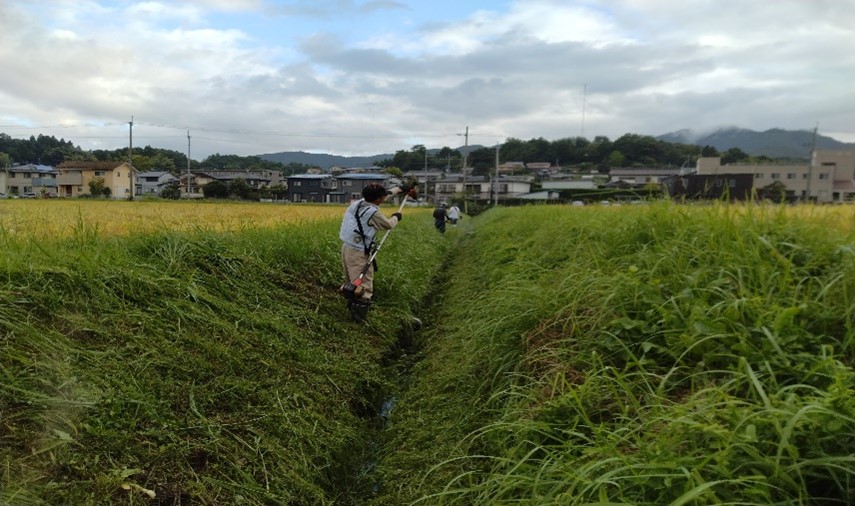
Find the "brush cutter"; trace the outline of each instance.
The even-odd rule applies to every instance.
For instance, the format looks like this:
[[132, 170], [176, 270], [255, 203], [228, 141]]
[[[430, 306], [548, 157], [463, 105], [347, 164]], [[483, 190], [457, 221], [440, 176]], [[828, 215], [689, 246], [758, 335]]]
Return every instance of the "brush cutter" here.
[[[376, 257], [389, 235], [393, 229], [389, 229], [383, 236], [367, 260], [365, 265], [360, 272], [356, 279], [347, 282], [340, 287], [340, 291], [344, 297], [350, 300], [355, 300], [360, 298], [364, 291], [362, 285], [364, 277], [374, 262]], [[401, 213], [408, 198], [417, 199], [416, 187], [414, 186], [404, 192], [404, 197], [397, 212]]]

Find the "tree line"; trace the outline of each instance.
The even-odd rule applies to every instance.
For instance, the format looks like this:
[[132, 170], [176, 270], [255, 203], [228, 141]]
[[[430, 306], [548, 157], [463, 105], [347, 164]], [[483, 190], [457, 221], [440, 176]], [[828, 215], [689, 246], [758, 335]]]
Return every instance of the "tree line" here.
[[[0, 133], [0, 167], [6, 167], [15, 164], [38, 164], [56, 166], [66, 161], [128, 161], [128, 149], [102, 150], [83, 150], [71, 142], [44, 135], [32, 136], [28, 139], [14, 139], [4, 133]], [[189, 160], [189, 169], [193, 171], [202, 170], [252, 171], [265, 170], [280, 172], [285, 176], [305, 172], [312, 166], [303, 164], [293, 163], [286, 164], [264, 160], [257, 156], [244, 156], [213, 154], [201, 161]], [[186, 155], [178, 151], [145, 146], [132, 148], [131, 153], [131, 162], [139, 172], [157, 171], [165, 171], [177, 176], [188, 170], [188, 159]]]
[[[598, 136], [591, 140], [581, 137], [564, 138], [552, 141], [541, 138], [526, 140], [510, 138], [498, 147], [499, 162], [545, 162], [557, 167], [574, 167], [582, 169], [592, 169], [606, 172], [612, 168], [670, 168], [692, 165], [700, 157], [722, 157], [722, 163], [748, 162], [759, 163], [773, 161], [767, 156], [752, 157], [737, 147], [721, 152], [711, 146], [702, 146], [662, 141], [650, 136], [626, 134], [614, 141], [604, 136]], [[392, 158], [377, 163], [381, 167], [396, 167], [405, 172], [429, 169], [441, 169], [458, 173], [464, 162], [464, 155], [460, 150], [447, 147], [437, 150], [427, 150], [424, 145], [415, 145], [409, 150], [398, 150]], [[496, 146], [491, 147], [477, 146], [472, 149], [466, 158], [466, 164], [471, 167], [476, 175], [489, 173], [496, 165]]]
[[[570, 167], [608, 172], [611, 168], [670, 168], [694, 164], [698, 157], [720, 156], [723, 163], [745, 162], [760, 163], [772, 161], [768, 156], [752, 157], [736, 147], [720, 152], [713, 147], [662, 141], [651, 136], [626, 134], [613, 141], [604, 136], [597, 136], [592, 140], [582, 137], [563, 138], [551, 141], [541, 138], [526, 140], [510, 138], [498, 147], [499, 163], [509, 161], [528, 163], [546, 162], [553, 166]], [[69, 141], [45, 135], [32, 136], [28, 139], [14, 139], [0, 132], [0, 166], [31, 163], [55, 166], [65, 161], [123, 161], [128, 159], [128, 149], [102, 150], [83, 150]], [[393, 173], [434, 169], [459, 172], [464, 163], [473, 168], [475, 174], [487, 174], [496, 166], [496, 147], [473, 146], [466, 158], [460, 150], [447, 147], [429, 150], [423, 145], [415, 145], [410, 150], [398, 150], [393, 157], [376, 163]], [[268, 161], [256, 156], [245, 156], [214, 154], [201, 161], [189, 160], [189, 170], [219, 170], [242, 171], [268, 170], [281, 172], [285, 176], [306, 172], [312, 165]], [[132, 149], [131, 161], [138, 171], [166, 171], [177, 175], [188, 170], [188, 159], [185, 154], [177, 151], [146, 146]]]

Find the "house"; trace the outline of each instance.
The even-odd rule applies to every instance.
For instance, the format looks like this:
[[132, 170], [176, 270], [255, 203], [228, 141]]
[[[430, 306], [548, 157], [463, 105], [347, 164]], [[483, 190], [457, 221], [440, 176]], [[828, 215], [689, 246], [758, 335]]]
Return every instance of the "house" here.
[[135, 193], [137, 196], [150, 195], [158, 196], [163, 189], [172, 184], [178, 184], [179, 179], [167, 171], [150, 171], [146, 172], [138, 173], [136, 179], [136, 188]]
[[525, 164], [526, 168], [531, 171], [538, 174], [543, 173], [550, 173], [553, 168], [552, 164], [549, 162], [530, 162]]
[[556, 201], [560, 198], [560, 194], [558, 191], [550, 190], [545, 190], [529, 193], [528, 193], [517, 196], [518, 199], [526, 201]]
[[692, 173], [679, 175], [664, 179], [662, 183], [667, 189], [668, 194], [673, 197], [683, 197], [688, 199], [717, 200], [725, 199], [732, 200], [750, 200], [752, 196], [752, 174], [698, 174]]
[[[294, 202], [313, 202], [322, 203], [330, 201], [330, 194], [334, 192], [338, 189], [337, 182], [333, 176], [326, 174], [298, 174], [287, 177], [287, 200]], [[337, 193], [339, 199], [343, 199], [342, 195]], [[337, 201], [344, 202], [344, 200], [335, 200]]]
[[581, 180], [550, 180], [542, 181], [541, 186], [542, 190], [587, 190], [596, 189], [597, 185], [593, 178]]
[[823, 150], [815, 150], [812, 154], [810, 163], [804, 164], [776, 165], [738, 164], [721, 165], [721, 159], [717, 157], [704, 157], [697, 160], [696, 173], [700, 175], [735, 174], [750, 174], [753, 178], [753, 189], [758, 192], [775, 183], [783, 184], [788, 194], [798, 199], [824, 203], [855, 202], [855, 151]]
[[[498, 179], [484, 176], [474, 176], [468, 175], [465, 182], [466, 194], [468, 200], [476, 200], [491, 201], [494, 196], [500, 201], [504, 198], [515, 198], [531, 191], [531, 178], [524, 176], [509, 176], [499, 175]], [[464, 184], [462, 174], [447, 174], [443, 179], [436, 182], [434, 199], [438, 202], [445, 202], [450, 200], [458, 194], [463, 194]]]
[[362, 198], [362, 191], [365, 186], [376, 183], [385, 186], [390, 178], [389, 174], [363, 173], [345, 173], [336, 177], [338, 191], [330, 193], [330, 197], [329, 202], [345, 203]]
[[59, 164], [56, 168], [57, 195], [61, 197], [78, 197], [84, 195], [90, 195], [90, 182], [97, 182], [103, 185], [104, 195], [114, 199], [128, 199], [134, 196], [136, 172], [127, 162], [109, 161], [67, 161]]
[[647, 168], [614, 168], [609, 171], [609, 183], [613, 185], [619, 182], [627, 183], [631, 187], [640, 188], [649, 185], [658, 185], [666, 178], [673, 177], [679, 173], [679, 169]]
[[500, 174], [512, 174], [516, 172], [521, 172], [526, 170], [526, 163], [519, 161], [509, 161], [499, 164], [497, 169]]
[[26, 164], [27, 165], [17, 165], [3, 169], [0, 173], [0, 193], [4, 194], [22, 196], [57, 196], [57, 184], [56, 179], [57, 171], [53, 166]]
[[214, 181], [218, 181], [227, 184], [239, 179], [244, 180], [251, 189], [258, 189], [270, 185], [271, 179], [252, 171], [235, 171], [213, 170], [211, 171], [192, 171], [188, 174], [183, 172], [179, 178], [179, 184], [182, 198], [202, 198], [204, 195], [203, 189], [205, 185]]

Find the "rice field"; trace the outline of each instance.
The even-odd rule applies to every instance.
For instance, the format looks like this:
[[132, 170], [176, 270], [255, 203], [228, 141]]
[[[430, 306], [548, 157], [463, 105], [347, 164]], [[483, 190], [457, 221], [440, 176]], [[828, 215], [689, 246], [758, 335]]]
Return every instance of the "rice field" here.
[[315, 220], [342, 216], [343, 205], [300, 205], [238, 202], [156, 201], [129, 202], [125, 201], [16, 199], [0, 200], [0, 236], [18, 239], [45, 239], [69, 237], [83, 230], [107, 236], [131, 235], [169, 230], [189, 231], [196, 230], [219, 232], [240, 230], [250, 228], [264, 228], [288, 224], [306, 223]]

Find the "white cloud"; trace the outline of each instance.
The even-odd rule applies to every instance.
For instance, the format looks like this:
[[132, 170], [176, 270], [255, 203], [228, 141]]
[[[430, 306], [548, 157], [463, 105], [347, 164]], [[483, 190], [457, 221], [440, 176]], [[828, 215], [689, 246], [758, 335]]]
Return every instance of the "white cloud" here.
[[520, 0], [509, 2], [436, 0], [430, 10], [415, 1], [362, 1], [288, 2], [205, 0], [171, 2], [4, 0], [0, 20], [0, 66], [5, 70], [0, 89], [0, 132], [27, 137], [33, 132], [22, 126], [66, 125], [60, 129], [35, 132], [61, 136], [84, 146], [121, 142], [129, 117], [135, 116], [135, 138], [159, 147], [185, 150], [187, 128], [194, 130], [194, 158], [214, 152], [248, 154], [300, 149], [349, 154], [392, 152], [418, 142], [432, 147], [460, 145], [457, 133], [469, 124], [474, 142], [493, 143], [505, 137], [557, 139], [581, 134], [583, 107], [586, 103], [585, 135], [659, 134], [687, 127], [810, 128], [819, 120], [821, 129], [843, 138], [853, 138], [855, 55], [850, 50], [855, 28], [855, 3], [831, 0], [760, 2], [725, 0]]

